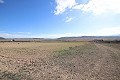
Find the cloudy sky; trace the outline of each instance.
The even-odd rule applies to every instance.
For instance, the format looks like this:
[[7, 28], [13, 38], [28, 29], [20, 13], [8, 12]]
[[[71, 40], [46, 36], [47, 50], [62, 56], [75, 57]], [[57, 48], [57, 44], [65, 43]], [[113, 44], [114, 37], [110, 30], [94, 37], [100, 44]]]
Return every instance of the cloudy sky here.
[[11, 38], [15, 37], [16, 38], [25, 37], [29, 38], [33, 37], [40, 38], [38, 37], [49, 38], [55, 38], [69, 36], [106, 36], [120, 34], [120, 4], [119, 6], [120, 0], [0, 0], [0, 36], [3, 37], [7, 38]]

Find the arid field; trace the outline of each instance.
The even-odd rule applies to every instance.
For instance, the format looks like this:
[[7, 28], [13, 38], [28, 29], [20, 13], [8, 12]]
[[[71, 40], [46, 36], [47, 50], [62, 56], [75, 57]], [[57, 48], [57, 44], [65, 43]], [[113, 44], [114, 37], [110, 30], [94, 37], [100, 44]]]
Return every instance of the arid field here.
[[120, 43], [103, 43], [83, 42], [0, 42], [0, 80], [120, 80]]

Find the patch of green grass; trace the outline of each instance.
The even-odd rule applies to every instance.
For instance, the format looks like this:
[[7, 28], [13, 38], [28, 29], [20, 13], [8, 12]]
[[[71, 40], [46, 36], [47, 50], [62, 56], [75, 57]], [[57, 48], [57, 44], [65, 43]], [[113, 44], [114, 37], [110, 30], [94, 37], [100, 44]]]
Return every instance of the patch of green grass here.
[[58, 57], [68, 55], [70, 55], [71, 51], [70, 53], [70, 50], [62, 49], [64, 50], [57, 51], [55, 52], [54, 57]]
[[57, 51], [54, 56], [57, 57], [61, 57], [69, 55], [75, 55], [82, 54], [87, 52], [92, 53], [91, 50], [94, 51], [92, 50], [96, 49], [96, 46], [93, 44], [84, 44], [86, 45], [82, 45], [73, 47], [69, 47], [69, 49], [65, 50], [66, 49], [58, 51]]

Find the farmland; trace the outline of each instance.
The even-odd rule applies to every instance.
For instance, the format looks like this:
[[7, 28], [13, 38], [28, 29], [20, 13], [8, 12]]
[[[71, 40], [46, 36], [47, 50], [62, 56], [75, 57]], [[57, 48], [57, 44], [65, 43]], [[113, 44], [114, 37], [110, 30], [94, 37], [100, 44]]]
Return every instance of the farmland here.
[[103, 43], [97, 44], [99, 43], [83, 42], [0, 42], [0, 80], [120, 80], [120, 45], [115, 43]]

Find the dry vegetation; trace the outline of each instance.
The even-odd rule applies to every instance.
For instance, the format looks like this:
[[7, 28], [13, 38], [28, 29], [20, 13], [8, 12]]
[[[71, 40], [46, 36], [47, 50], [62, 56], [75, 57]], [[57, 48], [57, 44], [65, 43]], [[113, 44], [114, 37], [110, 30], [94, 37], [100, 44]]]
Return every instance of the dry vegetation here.
[[63, 42], [50, 43], [46, 43], [32, 42], [18, 42], [20, 43], [16, 42], [7, 42], [3, 43], [0, 43], [0, 54], [6, 57], [17, 58], [26, 58], [24, 59], [29, 58], [42, 57], [42, 58], [47, 56], [54, 52], [55, 51], [64, 49], [68, 49], [69, 47], [73, 47], [75, 46], [84, 44], [85, 43], [75, 42], [70, 42], [72, 43], [65, 42], [67, 43]]
[[120, 48], [114, 47], [117, 45], [115, 44], [101, 44], [85, 42], [54, 42], [50, 43], [30, 42], [4, 42], [6, 43], [1, 42], [0, 45], [0, 80], [120, 80]]
[[[27, 76], [33, 77], [35, 77], [31, 75], [33, 75], [35, 71], [41, 71], [41, 70], [38, 70], [37, 67], [42, 68], [44, 69], [42, 70], [45, 70], [44, 67], [46, 67], [45, 64], [49, 63], [49, 58], [51, 58], [53, 54], [57, 51], [66, 49], [66, 50], [70, 47], [79, 46], [77, 45], [82, 45], [85, 43], [83, 42], [84, 43], [76, 42], [69, 42], [71, 43], [66, 42], [62, 42], [48, 43], [31, 42], [1, 42], [0, 45], [0, 72], [1, 70], [0, 78], [4, 80], [6, 79], [7, 80], [16, 78], [14, 79], [16, 80], [27, 79], [29, 80], [29, 77]], [[41, 73], [42, 74], [45, 74], [46, 71], [42, 71]], [[40, 74], [36, 74], [36, 75], [40, 75]], [[36, 80], [37, 76], [35, 79]], [[39, 78], [37, 79], [39, 80]], [[47, 60], [47, 63], [46, 62]], [[35, 69], [37, 70], [34, 70]]]
[[105, 43], [102, 45], [108, 46], [112, 48], [115, 48], [120, 50], [120, 43]]

